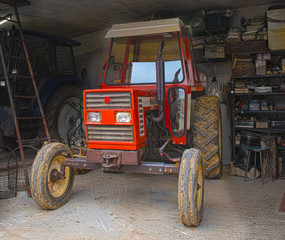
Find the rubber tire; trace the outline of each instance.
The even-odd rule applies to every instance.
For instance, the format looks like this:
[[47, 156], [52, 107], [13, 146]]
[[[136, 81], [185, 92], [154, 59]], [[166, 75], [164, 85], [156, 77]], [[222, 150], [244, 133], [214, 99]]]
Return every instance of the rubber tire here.
[[[79, 87], [70, 85], [64, 85], [66, 86], [62, 86], [55, 90], [55, 91], [50, 98], [46, 104], [44, 108], [44, 111], [47, 122], [48, 129], [51, 137], [51, 139], [66, 143], [68, 142], [62, 138], [59, 133], [58, 126], [58, 122], [57, 124], [59, 114], [61, 109], [63, 105], [68, 99], [73, 98], [77, 98], [79, 102], [80, 100], [79, 98], [82, 91]], [[44, 132], [42, 128], [40, 132]]]
[[[201, 155], [199, 150], [192, 148], [184, 151], [180, 165], [179, 177], [178, 188], [178, 203], [179, 213], [182, 223], [188, 226], [198, 226], [203, 218], [204, 191], [204, 175], [202, 159]], [[202, 177], [199, 181], [201, 181], [201, 185], [199, 190], [197, 188], [199, 166], [202, 168], [200, 173]], [[199, 205], [199, 200], [198, 194], [200, 194], [200, 208]], [[199, 191], [203, 191], [199, 193]]]
[[69, 148], [65, 145], [61, 143], [51, 143], [42, 147], [38, 153], [35, 158], [32, 166], [31, 181], [31, 190], [32, 196], [34, 200], [41, 208], [46, 209], [56, 209], [60, 207], [66, 203], [69, 199], [71, 195], [74, 181], [74, 172], [72, 168], [67, 167], [70, 171], [67, 187], [65, 191], [62, 195], [58, 197], [54, 197], [50, 192], [48, 185], [48, 173], [52, 162], [54, 158], [62, 154], [64, 152], [68, 154], [70, 158], [71, 154]]
[[221, 128], [220, 107], [220, 103], [218, 97], [214, 96], [202, 96], [198, 98], [197, 97], [194, 110], [194, 114], [193, 132], [192, 130], [193, 138], [193, 146], [201, 151], [202, 156], [204, 165], [205, 175], [206, 178], [220, 178], [222, 174], [221, 139]]

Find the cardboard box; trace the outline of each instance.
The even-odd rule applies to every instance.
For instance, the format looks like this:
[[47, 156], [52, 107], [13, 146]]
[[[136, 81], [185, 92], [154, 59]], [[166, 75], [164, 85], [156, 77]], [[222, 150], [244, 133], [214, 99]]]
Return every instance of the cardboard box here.
[[225, 46], [223, 45], [205, 45], [204, 48], [204, 58], [209, 59], [225, 59]]
[[236, 64], [233, 71], [235, 76], [251, 76], [255, 74], [255, 68], [252, 59], [237, 59]]
[[256, 128], [269, 128], [269, 123], [265, 121], [256, 121]]
[[272, 30], [285, 29], [285, 10], [284, 8], [282, 9], [268, 10], [267, 12], [267, 16], [268, 30]]
[[264, 86], [260, 87], [255, 87], [255, 93], [272, 93], [272, 87], [270, 86]]
[[263, 59], [267, 60], [271, 60], [271, 53], [263, 53]]
[[248, 41], [234, 42], [228, 43], [227, 41], [226, 48], [226, 55], [230, 56], [235, 53], [242, 53], [259, 52], [266, 51], [267, 49], [267, 41], [261, 40], [254, 40], [252, 41]]
[[252, 111], [259, 111], [260, 109], [260, 103], [258, 102], [249, 102], [249, 110]]
[[273, 30], [269, 30], [268, 33], [268, 46], [270, 50], [285, 50], [285, 28], [283, 29]]
[[256, 59], [255, 61], [256, 75], [266, 75], [266, 60], [264, 59]]

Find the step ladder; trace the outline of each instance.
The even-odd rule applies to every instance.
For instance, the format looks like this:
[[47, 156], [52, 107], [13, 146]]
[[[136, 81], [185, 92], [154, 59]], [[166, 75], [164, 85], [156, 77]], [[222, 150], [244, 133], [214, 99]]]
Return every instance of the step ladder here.
[[[3, 68], [3, 72], [9, 98], [10, 106], [12, 110], [19, 149], [25, 176], [25, 185], [29, 197], [31, 197], [30, 183], [26, 159], [24, 151], [23, 144], [33, 143], [46, 141], [50, 143], [51, 140], [43, 110], [36, 83], [26, 44], [24, 38], [23, 30], [21, 24], [15, 0], [10, 3], [0, 0], [1, 3], [7, 4], [13, 7], [16, 20], [6, 19], [16, 25], [17, 31], [13, 25], [12, 31], [6, 36], [0, 36], [0, 55]], [[21, 131], [21, 121], [42, 121], [43, 126], [46, 137], [38, 137], [30, 139], [25, 139]], [[19, 106], [16, 105], [20, 98], [24, 101], [29, 100], [35, 104], [37, 104], [41, 115], [38, 117], [23, 115], [21, 114], [26, 111], [19, 112]], [[34, 94], [24, 96], [15, 94], [15, 84], [13, 84], [11, 89], [11, 83], [16, 83], [18, 81], [31, 81]], [[28, 69], [26, 75], [22, 75], [18, 73], [17, 64], [20, 61], [24, 61], [24, 63]]]

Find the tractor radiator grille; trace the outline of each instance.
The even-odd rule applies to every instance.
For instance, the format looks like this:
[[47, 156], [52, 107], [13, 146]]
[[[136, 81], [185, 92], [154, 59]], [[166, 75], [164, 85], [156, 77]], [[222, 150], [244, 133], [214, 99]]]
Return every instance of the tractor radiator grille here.
[[86, 94], [86, 108], [89, 109], [93, 109], [91, 108], [98, 109], [131, 109], [131, 92], [89, 92], [87, 93]]
[[118, 142], [134, 142], [133, 126], [117, 126], [109, 125], [87, 125], [88, 140], [91, 141], [104, 141], [113, 142], [111, 141]]

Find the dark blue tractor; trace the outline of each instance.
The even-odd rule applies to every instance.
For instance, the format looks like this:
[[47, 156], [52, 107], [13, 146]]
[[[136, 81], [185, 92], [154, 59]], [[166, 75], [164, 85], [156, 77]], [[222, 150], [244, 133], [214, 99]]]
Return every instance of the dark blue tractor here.
[[[84, 79], [86, 78], [86, 71], [82, 71], [80, 79], [78, 76], [76, 69], [73, 51], [73, 47], [81, 45], [76, 41], [53, 35], [29, 31], [24, 31], [25, 40], [40, 96], [46, 118], [49, 131], [52, 139], [69, 143], [82, 135], [81, 119], [80, 112], [82, 90], [89, 87]], [[13, 139], [15, 132], [11, 108], [9, 106], [9, 100], [4, 78], [2, 66], [0, 63], [0, 134], [5, 139]], [[40, 112], [35, 101], [19, 99], [16, 103], [18, 114], [35, 117], [40, 116]], [[1, 31], [2, 40], [7, 42], [6, 51], [13, 55], [22, 55], [17, 49], [17, 30]], [[33, 87], [31, 81], [15, 81], [10, 77], [10, 82], [12, 89], [14, 95], [32, 95]], [[26, 124], [23, 120], [20, 124], [20, 128], [23, 136], [29, 137], [43, 134], [43, 128], [40, 124], [34, 123]], [[25, 64], [22, 64], [19, 58], [11, 58], [7, 67], [8, 73], [11, 72], [11, 76], [14, 71], [18, 74], [25, 75], [28, 70]]]

